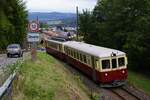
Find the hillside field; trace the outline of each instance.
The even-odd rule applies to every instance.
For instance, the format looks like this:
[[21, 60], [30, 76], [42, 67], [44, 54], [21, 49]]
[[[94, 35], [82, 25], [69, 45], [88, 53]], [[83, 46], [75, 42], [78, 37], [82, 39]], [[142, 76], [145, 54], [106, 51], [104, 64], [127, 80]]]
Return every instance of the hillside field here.
[[36, 62], [32, 62], [30, 59], [25, 61], [20, 70], [18, 77], [15, 82], [13, 92], [14, 90], [13, 96], [13, 100], [89, 100], [91, 99], [88, 89], [86, 88], [78, 77], [74, 75], [69, 71], [61, 64], [55, 59], [49, 55], [45, 53], [38, 53], [38, 58]]

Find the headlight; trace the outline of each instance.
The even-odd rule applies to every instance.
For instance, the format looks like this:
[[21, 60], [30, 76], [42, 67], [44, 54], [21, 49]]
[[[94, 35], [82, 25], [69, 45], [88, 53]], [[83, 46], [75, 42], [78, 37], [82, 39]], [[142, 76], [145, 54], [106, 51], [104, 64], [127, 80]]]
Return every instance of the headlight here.
[[125, 72], [123, 69], [122, 73], [124, 74]]
[[105, 72], [105, 76], [108, 76], [107, 72], [106, 74]]

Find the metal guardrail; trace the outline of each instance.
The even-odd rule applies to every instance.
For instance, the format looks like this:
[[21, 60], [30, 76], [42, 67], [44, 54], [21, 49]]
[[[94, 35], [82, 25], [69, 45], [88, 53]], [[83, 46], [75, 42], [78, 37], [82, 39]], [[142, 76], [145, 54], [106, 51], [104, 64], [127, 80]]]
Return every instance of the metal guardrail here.
[[26, 58], [27, 58], [29, 54], [27, 51], [25, 55], [24, 55], [25, 57], [19, 59], [14, 61], [12, 61], [9, 63], [2, 63], [0, 66], [0, 76], [3, 76], [1, 77], [0, 77], [1, 79], [0, 80], [3, 82], [0, 82], [0, 100], [12, 100], [12, 95], [13, 81], [15, 80], [16, 74], [18, 71], [20, 67]]
[[4, 95], [11, 85], [11, 84], [13, 81], [16, 75], [15, 71], [13, 74], [11, 74], [5, 82], [0, 88], [0, 99], [2, 99]]
[[[11, 73], [11, 69], [9, 67], [7, 70], [7, 67], [5, 72], [4, 70], [6, 69], [0, 70], [1, 74], [2, 75], [5, 77], [1, 77], [1, 80], [5, 82], [1, 82], [0, 87], [0, 100], [12, 100], [12, 94], [11, 96], [12, 92], [11, 94], [12, 90], [11, 92], [12, 86], [12, 84], [16, 76], [16, 74], [19, 68], [22, 63], [23, 62], [18, 62], [21, 60], [17, 60], [19, 61], [14, 62], [10, 65], [9, 66], [14, 66], [15, 68]], [[5, 65], [7, 66], [9, 65]]]

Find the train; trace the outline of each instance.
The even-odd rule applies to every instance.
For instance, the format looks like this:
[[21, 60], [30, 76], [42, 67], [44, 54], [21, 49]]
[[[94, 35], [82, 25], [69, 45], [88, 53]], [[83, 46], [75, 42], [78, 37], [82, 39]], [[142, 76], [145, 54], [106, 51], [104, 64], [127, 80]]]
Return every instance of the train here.
[[126, 53], [121, 51], [104, 47], [98, 46], [93, 45], [82, 42], [72, 41], [71, 40], [67, 41], [65, 39], [59, 38], [52, 38], [54, 39], [49, 39], [45, 40], [45, 44], [46, 50], [47, 53], [52, 55], [63, 61], [67, 62], [68, 63], [74, 67], [79, 70], [92, 80], [97, 83], [102, 87], [115, 87], [124, 85], [126, 82], [128, 74], [127, 69], [127, 58]]

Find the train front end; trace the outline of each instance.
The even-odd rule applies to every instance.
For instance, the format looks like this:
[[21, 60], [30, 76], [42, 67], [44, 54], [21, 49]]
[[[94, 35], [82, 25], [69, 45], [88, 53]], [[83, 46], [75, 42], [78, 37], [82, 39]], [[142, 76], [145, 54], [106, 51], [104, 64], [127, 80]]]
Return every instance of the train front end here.
[[113, 87], [120, 86], [126, 83], [127, 78], [128, 74], [127, 69], [127, 57], [124, 55], [120, 56], [112, 56], [108, 58], [102, 59], [101, 60], [101, 64], [102, 68], [99, 77], [100, 75], [101, 84], [102, 82], [105, 87], [108, 87], [106, 86]]

